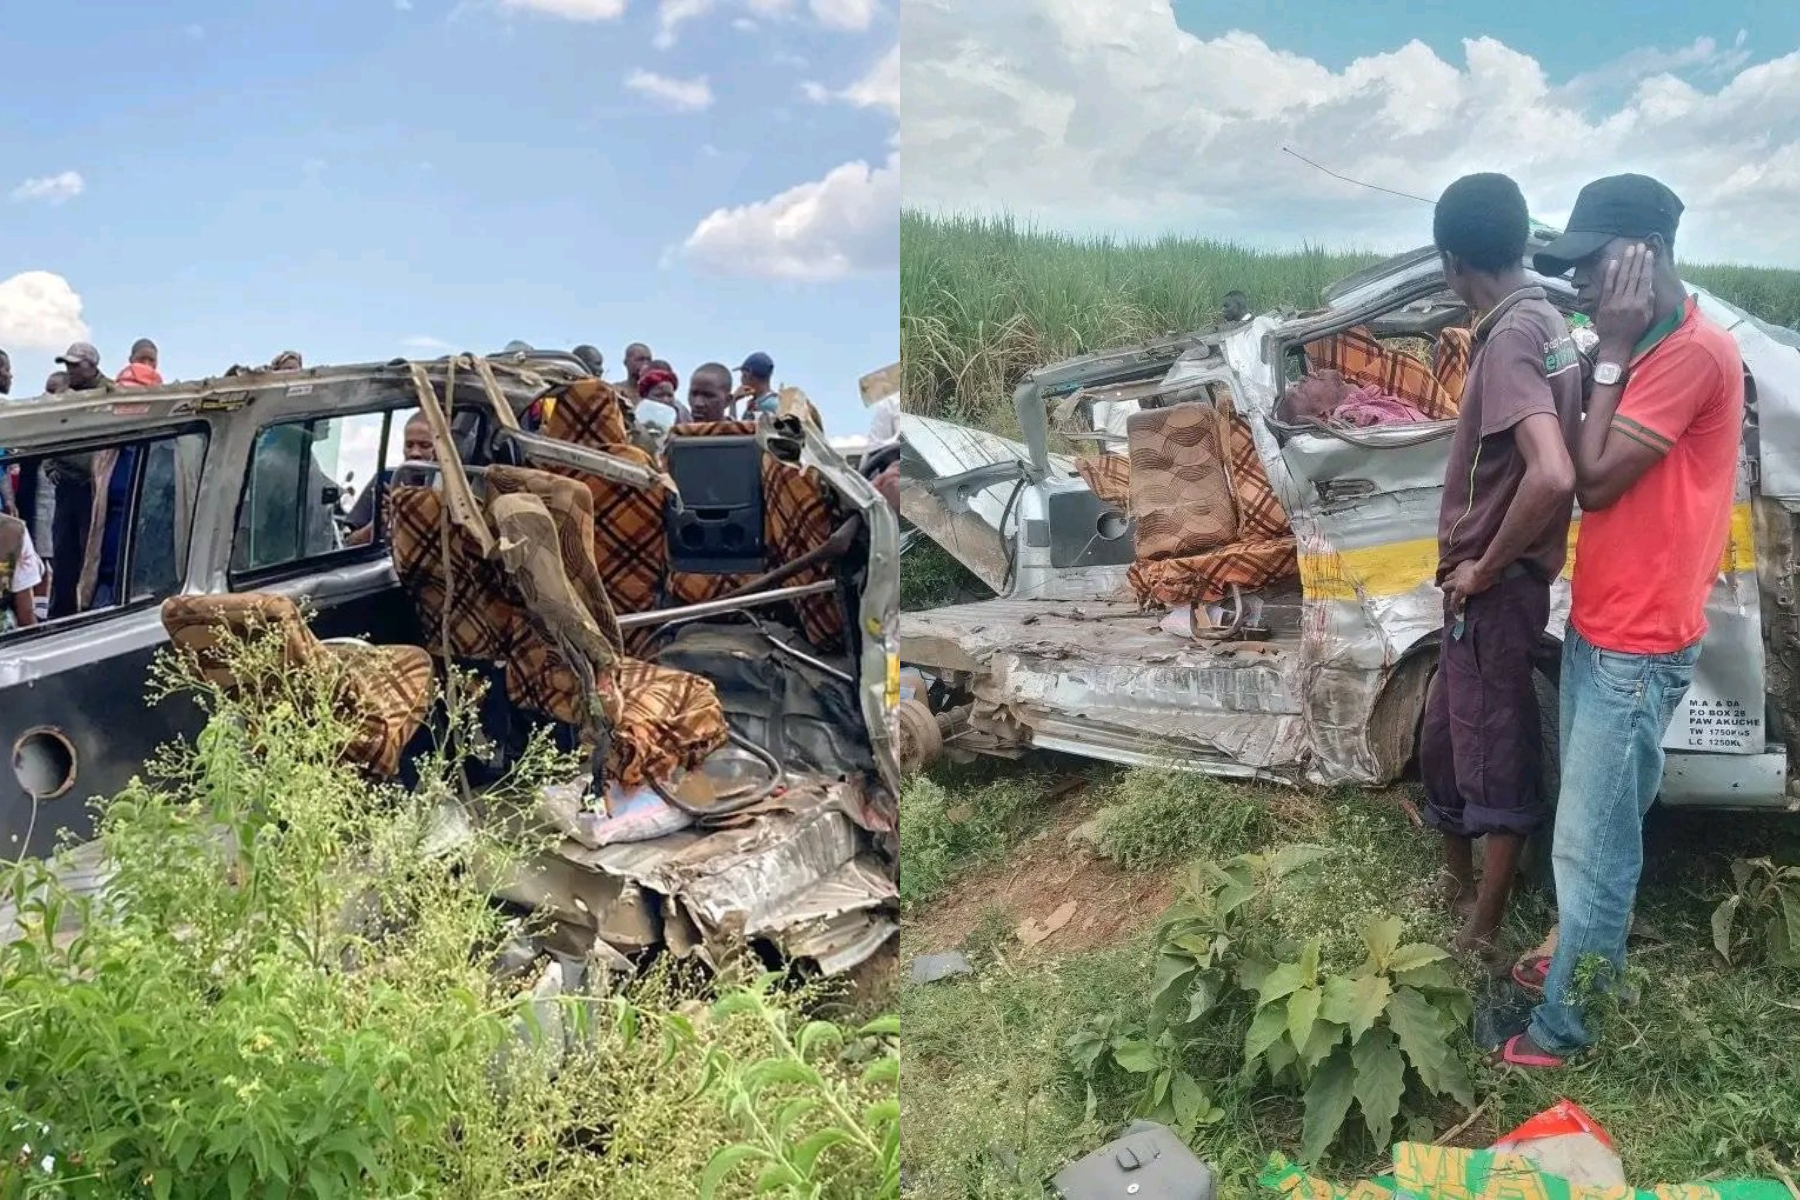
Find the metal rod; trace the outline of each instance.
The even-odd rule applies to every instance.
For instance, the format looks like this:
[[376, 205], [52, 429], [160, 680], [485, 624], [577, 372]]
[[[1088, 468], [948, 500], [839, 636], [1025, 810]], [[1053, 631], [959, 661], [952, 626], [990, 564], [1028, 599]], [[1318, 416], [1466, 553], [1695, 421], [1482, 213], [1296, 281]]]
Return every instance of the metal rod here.
[[601, 451], [579, 446], [542, 435], [516, 430], [503, 430], [498, 440], [512, 442], [520, 448], [527, 460], [536, 465], [548, 465], [569, 468], [641, 490], [648, 490], [659, 485], [668, 486], [669, 481], [652, 469], [635, 462]]
[[770, 643], [773, 648], [814, 669], [846, 684], [854, 685], [857, 681], [852, 675], [803, 652], [779, 639], [766, 630], [762, 630], [763, 637]]
[[835, 581], [828, 580], [779, 589], [738, 598], [714, 600], [691, 605], [642, 613], [622, 614], [619, 618], [620, 629], [632, 629], [661, 626], [673, 622], [744, 610], [808, 596], [835, 591], [838, 585]]

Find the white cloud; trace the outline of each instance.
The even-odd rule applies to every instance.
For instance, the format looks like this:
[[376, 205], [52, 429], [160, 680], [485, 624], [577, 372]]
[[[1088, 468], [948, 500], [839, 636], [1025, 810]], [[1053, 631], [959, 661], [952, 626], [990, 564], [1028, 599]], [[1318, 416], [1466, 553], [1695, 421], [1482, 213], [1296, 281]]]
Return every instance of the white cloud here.
[[90, 331], [82, 316], [82, 300], [64, 277], [47, 271], [35, 270], [19, 273], [0, 281], [0, 347], [63, 351], [71, 342], [89, 339]]
[[[1064, 226], [1146, 234], [1179, 229], [1286, 247], [1306, 241], [1403, 249], [1430, 240], [1427, 207], [1337, 181], [1280, 152], [1284, 145], [1355, 178], [1428, 198], [1469, 170], [1512, 173], [1544, 220], [1564, 215], [1581, 185], [1595, 175], [1632, 169], [1658, 175], [1688, 205], [1680, 252], [1691, 259], [1725, 257], [1800, 265], [1800, 226], [1790, 216], [1800, 202], [1800, 52], [1748, 66], [1743, 43], [1698, 42], [1672, 51], [1643, 51], [1579, 79], [1553, 82], [1536, 60], [1488, 37], [1465, 40], [1459, 61], [1447, 61], [1415, 41], [1335, 70], [1237, 31], [1203, 39], [1178, 27], [1168, 0], [1101, 6], [1085, 0], [984, 0], [980, 22], [953, 0], [907, 0], [903, 75], [907, 107], [899, 138], [909, 160], [904, 199], [919, 207], [1014, 212]], [[1625, 91], [1610, 97], [1594, 86], [1611, 78]]]
[[[804, 11], [821, 26], [835, 30], [862, 31], [870, 27], [879, 9], [878, 0], [808, 0]], [[657, 12], [658, 28], [652, 43], [659, 49], [670, 49], [676, 43], [681, 26], [710, 14], [722, 6], [722, 0], [659, 0]], [[723, 0], [723, 6], [741, 8], [744, 12], [732, 18], [731, 27], [743, 33], [758, 29], [758, 19], [771, 21], [792, 18], [800, 12], [799, 0]], [[603, 0], [533, 0], [504, 0], [508, 5], [536, 7], [549, 11], [562, 7], [598, 7]], [[626, 0], [618, 0], [619, 8], [623, 8]]]
[[651, 73], [640, 69], [632, 72], [625, 80], [625, 86], [675, 111], [688, 112], [700, 111], [710, 107], [714, 99], [709, 83], [705, 76], [684, 80]]
[[11, 199], [16, 202], [36, 201], [57, 204], [81, 195], [85, 190], [85, 181], [77, 171], [68, 170], [52, 176], [29, 178], [17, 186], [11, 193]]
[[698, 224], [681, 249], [684, 257], [698, 268], [713, 273], [821, 282], [892, 270], [898, 263], [899, 159], [895, 153], [879, 168], [860, 161], [838, 166], [821, 179], [794, 187], [770, 199], [736, 208], [716, 210]]
[[675, 44], [678, 29], [681, 25], [704, 16], [713, 9], [714, 0], [661, 0], [658, 12], [658, 31], [652, 42], [658, 49], [668, 49]]
[[809, 6], [814, 18], [823, 25], [837, 29], [859, 31], [867, 29], [873, 21], [878, 6], [875, 0], [810, 0]]
[[865, 76], [843, 93], [845, 99], [858, 106], [884, 108], [897, 115], [899, 111], [901, 74], [900, 48], [898, 43], [876, 63]]
[[1699, 69], [1715, 74], [1731, 73], [1749, 61], [1750, 53], [1743, 48], [1743, 30], [1731, 49], [1722, 48], [1710, 37], [1699, 37], [1690, 45], [1667, 51], [1654, 47], [1643, 47], [1632, 51], [1592, 71], [1577, 75], [1565, 86], [1570, 93], [1586, 94], [1605, 86], [1629, 86], [1636, 81], [1659, 77], [1669, 77], [1672, 72]]
[[900, 96], [900, 50], [898, 44], [870, 68], [862, 78], [842, 91], [833, 91], [817, 81], [808, 80], [800, 83], [802, 93], [811, 103], [820, 104], [836, 99], [861, 107], [882, 108], [898, 116]]
[[505, 10], [537, 12], [544, 15], [578, 21], [590, 21], [613, 20], [622, 16], [627, 9], [627, 0], [501, 0], [501, 8]]
[[441, 354], [450, 353], [454, 348], [451, 343], [438, 338], [426, 335], [415, 335], [402, 339], [402, 345], [408, 349], [425, 351]]

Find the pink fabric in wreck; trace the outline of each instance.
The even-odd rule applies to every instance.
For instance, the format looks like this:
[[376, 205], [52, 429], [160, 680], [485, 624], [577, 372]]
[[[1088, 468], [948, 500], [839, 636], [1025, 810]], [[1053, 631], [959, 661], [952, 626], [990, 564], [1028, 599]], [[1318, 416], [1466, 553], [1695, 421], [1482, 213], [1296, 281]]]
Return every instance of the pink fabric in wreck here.
[[1356, 427], [1369, 427], [1387, 424], [1423, 422], [1429, 420], [1420, 409], [1397, 398], [1384, 394], [1376, 385], [1367, 385], [1357, 389], [1333, 410], [1332, 419]]

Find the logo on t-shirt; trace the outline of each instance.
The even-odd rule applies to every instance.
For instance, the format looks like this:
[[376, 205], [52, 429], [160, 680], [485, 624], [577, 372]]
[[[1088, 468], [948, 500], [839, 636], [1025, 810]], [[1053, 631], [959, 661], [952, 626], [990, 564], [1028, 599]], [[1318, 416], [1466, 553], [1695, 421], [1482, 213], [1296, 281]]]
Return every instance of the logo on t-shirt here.
[[1576, 366], [1579, 361], [1579, 352], [1572, 338], [1565, 336], [1544, 345], [1544, 362], [1546, 374], [1553, 375]]

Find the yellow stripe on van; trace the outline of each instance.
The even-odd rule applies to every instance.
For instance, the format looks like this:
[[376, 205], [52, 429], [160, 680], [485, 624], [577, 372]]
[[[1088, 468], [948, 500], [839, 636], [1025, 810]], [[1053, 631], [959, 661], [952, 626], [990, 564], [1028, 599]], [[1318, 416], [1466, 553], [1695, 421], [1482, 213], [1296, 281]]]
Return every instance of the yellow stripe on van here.
[[[1304, 589], [1309, 599], [1352, 601], [1402, 595], [1434, 580], [1438, 561], [1438, 546], [1435, 538], [1388, 543], [1327, 554], [1299, 553], [1298, 562]], [[1754, 573], [1756, 566], [1753, 510], [1749, 502], [1734, 506], [1726, 550], [1720, 568], [1726, 574]], [[1569, 557], [1563, 572], [1566, 577], [1573, 568], [1578, 521], [1572, 523], [1569, 535]]]

